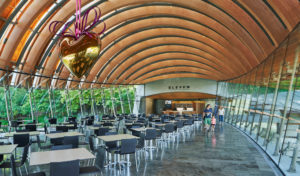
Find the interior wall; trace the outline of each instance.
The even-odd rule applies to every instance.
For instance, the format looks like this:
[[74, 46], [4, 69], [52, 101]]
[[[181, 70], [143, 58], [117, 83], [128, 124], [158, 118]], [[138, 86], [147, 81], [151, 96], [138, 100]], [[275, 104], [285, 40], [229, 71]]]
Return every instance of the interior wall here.
[[173, 79], [168, 79], [160, 80], [152, 82], [145, 84], [145, 96], [148, 96], [162, 93], [175, 92], [197, 92], [209, 94], [216, 95], [216, 92], [217, 82], [213, 80], [204, 79], [196, 78], [171, 78]]
[[151, 98], [146, 97], [146, 114], [148, 115], [149, 114], [153, 114], [154, 112], [154, 100]]

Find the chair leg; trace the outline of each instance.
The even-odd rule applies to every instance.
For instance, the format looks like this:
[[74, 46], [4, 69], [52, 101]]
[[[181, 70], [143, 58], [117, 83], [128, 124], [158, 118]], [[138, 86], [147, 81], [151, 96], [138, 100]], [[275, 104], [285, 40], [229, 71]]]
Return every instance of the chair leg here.
[[28, 171], [26, 165], [26, 163], [24, 163], [24, 167], [27, 175], [28, 175]]

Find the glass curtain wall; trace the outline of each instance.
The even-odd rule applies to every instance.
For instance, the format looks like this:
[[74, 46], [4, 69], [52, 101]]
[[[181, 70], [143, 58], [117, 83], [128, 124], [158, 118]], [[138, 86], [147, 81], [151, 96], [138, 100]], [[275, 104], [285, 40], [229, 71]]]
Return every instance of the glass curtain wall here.
[[113, 111], [115, 108], [116, 114], [128, 114], [132, 113], [133, 104], [135, 96], [134, 86], [126, 86], [101, 88], [97, 89], [96, 88], [90, 89], [71, 89], [67, 90], [63, 89], [47, 88], [46, 84], [45, 82], [39, 86], [35, 87], [31, 87], [26, 84], [25, 81], [21, 84], [17, 86], [13, 86], [6, 84], [6, 81], [11, 79], [11, 76], [6, 76], [1, 78], [0, 87], [0, 119], [1, 125], [7, 125], [9, 120], [22, 120], [26, 123], [29, 123], [35, 120], [39, 123], [47, 123], [49, 118], [57, 118], [59, 123], [65, 121], [68, 116], [71, 116], [79, 118], [94, 115], [101, 117], [105, 114], [114, 114]]
[[225, 121], [245, 132], [266, 152], [286, 175], [300, 174], [300, 83], [300, 28], [299, 25], [274, 52], [270, 54], [268, 58], [255, 68], [246, 74], [232, 80], [218, 82], [218, 103], [226, 108]]

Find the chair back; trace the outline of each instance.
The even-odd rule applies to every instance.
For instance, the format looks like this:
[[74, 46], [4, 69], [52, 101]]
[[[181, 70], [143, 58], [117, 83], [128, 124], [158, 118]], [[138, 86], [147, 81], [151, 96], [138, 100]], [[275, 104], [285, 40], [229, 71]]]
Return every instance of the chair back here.
[[183, 128], [183, 121], [177, 121], [176, 124], [177, 128]]
[[36, 131], [37, 130], [37, 126], [34, 124], [27, 124], [25, 127], [26, 130], [31, 131]]
[[100, 127], [98, 131], [97, 137], [98, 136], [105, 136], [105, 135], [109, 130], [109, 128], [106, 128]]
[[63, 140], [63, 144], [66, 145], [71, 144], [73, 148], [78, 148], [79, 142], [79, 136], [65, 136]]
[[56, 126], [56, 131], [68, 132], [68, 127], [66, 126]]
[[[117, 148], [117, 142], [115, 141], [111, 141], [113, 142], [106, 142], [105, 145], [109, 148]], [[118, 133], [116, 132], [107, 132], [105, 133], [106, 137], [108, 135], [115, 135]]]
[[13, 137], [13, 143], [18, 145], [18, 147], [24, 147], [30, 143], [30, 137], [28, 133], [26, 134], [14, 134]]
[[44, 130], [45, 134], [48, 134], [48, 130], [46, 124], [44, 126]]
[[10, 164], [12, 172], [12, 176], [17, 176], [16, 166], [15, 161], [14, 155], [11, 155], [10, 160]]
[[121, 145], [120, 154], [130, 154], [135, 153], [135, 151], [137, 144], [137, 139], [124, 139], [122, 140], [121, 141]]
[[50, 124], [57, 124], [57, 119], [55, 118], [51, 118], [48, 120]]
[[170, 123], [168, 124], [166, 124], [165, 127], [165, 131], [166, 133], [170, 133], [174, 131], [174, 124]]
[[146, 131], [145, 140], [149, 140], [156, 139], [156, 129], [146, 129]]
[[89, 146], [91, 151], [94, 152], [95, 152], [94, 141], [93, 140], [93, 136], [89, 136]]
[[75, 161], [60, 162], [56, 162], [50, 163], [50, 176], [79, 176], [79, 160], [73, 160]]
[[56, 145], [63, 145], [63, 142], [64, 138], [62, 137], [58, 138], [53, 138], [51, 139], [50, 137], [50, 140], [51, 144]]
[[72, 145], [70, 144], [66, 145], [59, 145], [51, 146], [51, 150], [61, 150], [68, 149], [72, 149]]
[[138, 138], [138, 143], [136, 147], [140, 149], [143, 148], [144, 148], [145, 144], [145, 134], [141, 133], [140, 136], [139, 140]]
[[156, 132], [156, 137], [159, 138], [162, 136], [162, 130], [161, 129], [157, 129]]

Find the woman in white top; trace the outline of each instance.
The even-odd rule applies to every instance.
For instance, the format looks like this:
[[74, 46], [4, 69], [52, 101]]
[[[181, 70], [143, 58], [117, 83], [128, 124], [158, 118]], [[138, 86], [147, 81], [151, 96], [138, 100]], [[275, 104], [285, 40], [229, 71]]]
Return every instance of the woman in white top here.
[[218, 113], [220, 125], [224, 124], [223, 123], [224, 118], [225, 110], [221, 105], [218, 110]]

